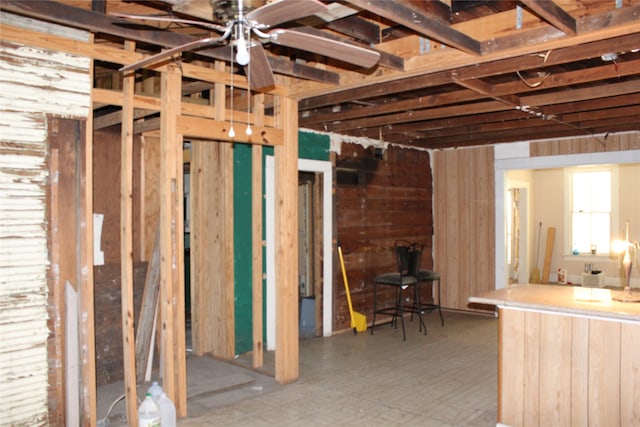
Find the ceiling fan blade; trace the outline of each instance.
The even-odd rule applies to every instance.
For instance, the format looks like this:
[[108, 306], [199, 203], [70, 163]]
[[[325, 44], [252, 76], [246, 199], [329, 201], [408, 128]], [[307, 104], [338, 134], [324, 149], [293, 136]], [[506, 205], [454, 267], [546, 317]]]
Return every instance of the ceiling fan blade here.
[[[253, 43], [249, 49], [249, 51], [251, 60], [248, 66], [245, 66], [245, 73], [248, 73], [250, 88], [254, 90], [262, 90], [276, 86], [275, 85], [275, 79], [265, 51], [261, 43]], [[247, 70], [250, 65], [251, 69]]]
[[124, 73], [142, 68], [150, 64], [156, 63], [166, 58], [169, 58], [174, 55], [180, 53], [201, 48], [218, 43], [226, 39], [228, 35], [224, 35], [220, 37], [209, 37], [197, 40], [177, 46], [150, 56], [144, 59], [125, 66], [118, 70]]
[[197, 26], [209, 29], [220, 32], [226, 31], [226, 27], [221, 25], [215, 24], [210, 22], [206, 22], [194, 20], [183, 19], [172, 17], [153, 16], [145, 15], [126, 14], [114, 12], [110, 12], [109, 15], [133, 20], [146, 21], [150, 21], [185, 24]]
[[267, 4], [249, 12], [245, 17], [248, 21], [254, 21], [268, 28], [272, 27], [281, 23], [292, 21], [312, 15], [316, 13], [324, 12], [328, 12], [328, 7], [324, 4], [317, 0], [279, 0]]
[[277, 44], [315, 53], [355, 65], [367, 68], [374, 66], [378, 61], [380, 57], [379, 52], [314, 35], [286, 29], [277, 29], [268, 33], [271, 42]]

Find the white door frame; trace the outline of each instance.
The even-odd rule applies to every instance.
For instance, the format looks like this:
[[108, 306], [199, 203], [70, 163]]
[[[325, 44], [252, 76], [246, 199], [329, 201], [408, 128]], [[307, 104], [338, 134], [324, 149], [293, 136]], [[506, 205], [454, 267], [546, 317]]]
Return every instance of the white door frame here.
[[[332, 301], [333, 297], [332, 234], [333, 229], [332, 196], [332, 162], [306, 159], [298, 159], [298, 171], [323, 173], [323, 186], [322, 190], [323, 198], [323, 281], [323, 336], [327, 337], [332, 335]], [[266, 210], [265, 214], [266, 228], [266, 350], [271, 351], [275, 350], [275, 331], [276, 327], [275, 310], [275, 251], [274, 242], [275, 232], [274, 209], [275, 176], [274, 171], [274, 156], [265, 156], [265, 184]]]

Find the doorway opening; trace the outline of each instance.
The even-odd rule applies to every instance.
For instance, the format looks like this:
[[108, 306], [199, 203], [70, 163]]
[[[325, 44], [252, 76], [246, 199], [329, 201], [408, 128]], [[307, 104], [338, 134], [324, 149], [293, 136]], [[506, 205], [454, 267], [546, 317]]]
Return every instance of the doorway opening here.
[[[316, 223], [315, 235], [322, 238], [315, 243], [319, 255], [316, 259], [316, 277], [320, 276], [319, 285], [322, 290], [319, 296], [316, 289], [317, 307], [312, 311], [317, 312], [321, 322], [316, 322], [316, 328], [320, 328], [322, 337], [332, 336], [333, 261], [332, 238], [333, 234], [332, 181], [332, 163], [327, 161], [304, 159], [298, 159], [298, 172], [314, 172], [317, 187], [316, 192], [320, 194], [315, 212], [322, 220]], [[274, 235], [275, 231], [274, 208], [275, 177], [273, 156], [265, 156], [265, 181], [266, 195], [265, 219], [267, 245], [266, 250], [266, 338], [265, 349], [269, 351], [275, 350], [275, 258]]]
[[298, 259], [299, 292], [300, 304], [300, 338], [308, 338], [322, 335], [322, 271], [321, 267], [322, 261], [322, 198], [321, 187], [322, 175], [317, 172], [310, 172], [300, 171], [298, 182], [298, 238], [299, 242]]

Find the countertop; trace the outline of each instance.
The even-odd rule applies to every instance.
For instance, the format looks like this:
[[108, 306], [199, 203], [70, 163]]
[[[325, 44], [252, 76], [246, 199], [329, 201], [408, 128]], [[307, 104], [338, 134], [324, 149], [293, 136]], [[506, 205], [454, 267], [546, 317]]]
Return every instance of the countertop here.
[[[608, 292], [612, 296], [622, 295], [622, 290], [615, 290], [591, 288], [562, 285], [546, 285], [520, 284], [470, 297], [468, 302], [493, 305], [503, 308], [516, 308], [528, 310], [557, 313], [572, 315], [640, 322], [640, 303], [628, 303], [618, 302], [607, 298]], [[640, 292], [636, 289], [634, 295], [640, 296]]]

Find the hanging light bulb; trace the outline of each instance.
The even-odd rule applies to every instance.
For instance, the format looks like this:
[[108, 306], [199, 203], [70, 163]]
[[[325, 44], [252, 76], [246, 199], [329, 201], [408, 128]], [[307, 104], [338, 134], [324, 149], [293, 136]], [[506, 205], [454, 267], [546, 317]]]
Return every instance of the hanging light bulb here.
[[228, 132], [228, 136], [231, 138], [234, 138], [236, 134], [235, 135], [235, 131], [233, 126], [232, 124]]
[[247, 43], [244, 37], [241, 32], [239, 37], [236, 42], [237, 42], [236, 47], [237, 52], [236, 53], [236, 61], [239, 65], [244, 66], [250, 63], [250, 55], [247, 47]]

